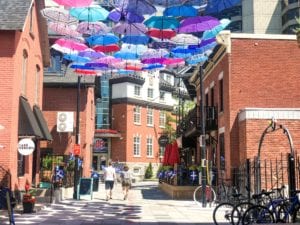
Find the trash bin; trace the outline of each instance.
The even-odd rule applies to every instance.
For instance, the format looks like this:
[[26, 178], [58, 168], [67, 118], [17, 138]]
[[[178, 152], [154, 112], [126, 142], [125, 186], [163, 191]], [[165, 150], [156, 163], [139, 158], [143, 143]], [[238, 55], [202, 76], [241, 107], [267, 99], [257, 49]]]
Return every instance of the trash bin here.
[[93, 179], [93, 192], [98, 192], [99, 190], [99, 177], [100, 177], [98, 173], [94, 171], [93, 171], [91, 175], [91, 176]]

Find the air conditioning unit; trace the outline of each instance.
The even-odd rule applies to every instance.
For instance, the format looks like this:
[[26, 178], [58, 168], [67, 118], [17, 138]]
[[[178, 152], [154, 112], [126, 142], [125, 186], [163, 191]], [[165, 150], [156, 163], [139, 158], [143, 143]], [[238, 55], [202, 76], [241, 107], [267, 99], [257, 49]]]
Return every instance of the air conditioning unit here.
[[57, 112], [57, 132], [73, 132], [74, 124], [74, 112]]

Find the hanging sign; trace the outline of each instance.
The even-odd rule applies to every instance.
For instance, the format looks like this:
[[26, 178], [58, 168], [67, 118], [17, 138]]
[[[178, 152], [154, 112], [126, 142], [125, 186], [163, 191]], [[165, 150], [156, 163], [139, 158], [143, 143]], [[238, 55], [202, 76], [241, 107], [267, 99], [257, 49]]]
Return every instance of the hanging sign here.
[[31, 152], [33, 152], [35, 148], [35, 144], [32, 140], [28, 138], [23, 138], [25, 139], [21, 139], [18, 144], [18, 152], [22, 155], [29, 155], [33, 153]]
[[74, 155], [80, 155], [80, 151], [81, 153], [80, 149], [81, 151], [80, 146], [79, 144], [75, 144], [74, 147]]
[[159, 146], [164, 147], [169, 143], [169, 139], [167, 135], [161, 135], [158, 140]]

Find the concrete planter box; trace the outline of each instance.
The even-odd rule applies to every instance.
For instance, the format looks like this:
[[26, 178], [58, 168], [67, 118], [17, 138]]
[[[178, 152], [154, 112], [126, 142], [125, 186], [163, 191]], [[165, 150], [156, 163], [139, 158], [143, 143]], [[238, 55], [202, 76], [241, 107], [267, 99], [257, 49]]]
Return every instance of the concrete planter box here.
[[177, 186], [168, 184], [163, 182], [159, 184], [159, 188], [164, 192], [169, 195], [172, 199], [181, 200], [193, 200], [193, 196], [194, 190], [199, 186]]

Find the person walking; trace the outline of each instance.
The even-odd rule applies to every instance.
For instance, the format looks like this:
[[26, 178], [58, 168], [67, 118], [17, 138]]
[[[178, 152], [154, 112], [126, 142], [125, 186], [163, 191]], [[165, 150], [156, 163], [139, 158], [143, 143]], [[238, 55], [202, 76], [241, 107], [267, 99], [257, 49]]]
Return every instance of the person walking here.
[[126, 164], [123, 169], [123, 170], [120, 175], [121, 179], [123, 192], [124, 196], [124, 200], [126, 200], [127, 199], [129, 190], [131, 186], [132, 178], [131, 171], [130, 173], [129, 168]]
[[108, 167], [105, 168], [104, 175], [105, 186], [106, 194], [106, 201], [109, 201], [107, 200], [112, 199], [112, 191], [114, 186], [114, 182], [116, 178], [116, 173], [115, 168], [112, 167], [112, 163], [110, 160], [108, 163]]

